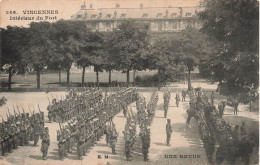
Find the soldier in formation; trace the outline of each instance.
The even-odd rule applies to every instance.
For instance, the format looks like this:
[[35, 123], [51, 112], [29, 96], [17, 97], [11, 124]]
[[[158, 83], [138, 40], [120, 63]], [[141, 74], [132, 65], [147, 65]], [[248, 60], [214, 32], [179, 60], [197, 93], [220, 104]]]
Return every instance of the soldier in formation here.
[[141, 137], [142, 143], [142, 153], [144, 157], [144, 161], [149, 161], [148, 155], [150, 146], [150, 129], [145, 126], [141, 128], [140, 134], [139, 136]]
[[[240, 128], [240, 134], [239, 131], [239, 125], [236, 125], [233, 127], [220, 117], [219, 112], [213, 104], [212, 106], [212, 102], [208, 102], [206, 95], [200, 90], [196, 91], [191, 91], [190, 96], [191, 99], [190, 104], [194, 110], [195, 115], [194, 113], [193, 117], [198, 121], [199, 125], [199, 133], [203, 142], [203, 145], [206, 151], [207, 158], [210, 163], [214, 163], [213, 155], [216, 150], [216, 160], [217, 164], [221, 164], [226, 158], [227, 163], [234, 164], [237, 158], [241, 157], [243, 161], [247, 164], [249, 163], [250, 156], [252, 152], [254, 145], [250, 137], [246, 133], [245, 126], [244, 122]], [[215, 145], [217, 141], [219, 145], [217, 149]]]
[[170, 91], [167, 90], [164, 94], [163, 96], [164, 100], [164, 116], [166, 119], [168, 110], [170, 98], [171, 96]]
[[[43, 133], [44, 127], [44, 115], [39, 108], [39, 113], [34, 113], [36, 112], [31, 113], [30, 117], [29, 113], [25, 113], [23, 107], [23, 113], [20, 113], [18, 106], [16, 110], [13, 106], [14, 113], [13, 116], [10, 112], [8, 108], [8, 112], [7, 118], [6, 122], [2, 116], [1, 115], [2, 121], [0, 125], [1, 148], [1, 152], [3, 156], [7, 154], [9, 151], [9, 153], [13, 152], [13, 149], [17, 149], [19, 145], [20, 146], [27, 145], [29, 142], [34, 140], [33, 138], [36, 132], [41, 135]], [[43, 123], [39, 125], [38, 123]], [[17, 112], [18, 109], [18, 114]], [[37, 130], [36, 128], [37, 125]]]
[[128, 112], [127, 121], [125, 125], [125, 130], [123, 131], [125, 143], [125, 152], [126, 160], [128, 161], [132, 161], [133, 157], [133, 148], [136, 136], [136, 120], [134, 116], [129, 114]]
[[[116, 154], [115, 148], [118, 134], [113, 123], [110, 128], [106, 123], [112, 121], [113, 117], [117, 114], [122, 110], [125, 103], [126, 107], [137, 99], [137, 92], [135, 88], [126, 88], [128, 89], [118, 91], [110, 95], [106, 96], [99, 101], [95, 101], [91, 102], [91, 106], [87, 105], [90, 102], [84, 102], [80, 99], [76, 100], [75, 105], [81, 104], [74, 113], [75, 114], [68, 118], [68, 124], [64, 127], [62, 123], [63, 119], [56, 118], [56, 121], [58, 121], [61, 129], [57, 131], [57, 136], [60, 158], [62, 160], [69, 154], [75, 144], [77, 147], [77, 151], [78, 159], [82, 160], [86, 154], [106, 132], [106, 137], [107, 143], [112, 149], [112, 153]], [[69, 97], [74, 97], [80, 94], [76, 92], [70, 92]], [[83, 92], [81, 95], [85, 95]]]

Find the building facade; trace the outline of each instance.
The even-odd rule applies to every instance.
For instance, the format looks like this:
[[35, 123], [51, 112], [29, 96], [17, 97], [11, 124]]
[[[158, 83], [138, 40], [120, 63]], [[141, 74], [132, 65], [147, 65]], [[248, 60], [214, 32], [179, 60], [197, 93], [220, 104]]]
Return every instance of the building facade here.
[[120, 4], [116, 3], [114, 8], [94, 8], [90, 3], [88, 8], [84, 2], [79, 11], [71, 17], [71, 20], [84, 21], [86, 22], [87, 27], [93, 30], [104, 31], [110, 31], [117, 26], [121, 22], [126, 19], [132, 19], [150, 24], [151, 30], [155, 32], [167, 32], [165, 31], [173, 32], [177, 32], [186, 28], [187, 27], [197, 28], [197, 29], [201, 28], [201, 24], [197, 15], [197, 13], [203, 10], [203, 6], [185, 7], [171, 7], [173, 6], [165, 7], [145, 7], [141, 2], [139, 7], [133, 8], [120, 8]]

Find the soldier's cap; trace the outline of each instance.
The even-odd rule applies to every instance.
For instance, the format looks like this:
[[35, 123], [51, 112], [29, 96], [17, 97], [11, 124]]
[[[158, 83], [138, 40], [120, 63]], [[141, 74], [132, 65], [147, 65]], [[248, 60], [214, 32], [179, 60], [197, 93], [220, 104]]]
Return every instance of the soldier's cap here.
[[22, 124], [19, 122], [19, 121], [15, 123], [17, 124]]

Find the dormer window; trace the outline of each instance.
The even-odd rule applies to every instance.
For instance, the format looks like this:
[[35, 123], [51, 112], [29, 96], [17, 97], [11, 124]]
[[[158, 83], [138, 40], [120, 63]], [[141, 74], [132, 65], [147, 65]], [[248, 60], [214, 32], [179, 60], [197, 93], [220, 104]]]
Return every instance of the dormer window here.
[[121, 14], [121, 18], [125, 18], [126, 16], [126, 14]]
[[186, 17], [191, 17], [191, 13], [186, 13]]
[[146, 18], [147, 16], [148, 18], [148, 13], [144, 13], [142, 17]]
[[173, 13], [172, 12], [171, 17], [176, 17], [177, 15], [177, 13]]
[[158, 13], [157, 16], [158, 17], [162, 17], [162, 13]]
[[111, 14], [107, 14], [106, 17], [106, 18], [110, 18], [111, 16]]
[[96, 18], [98, 16], [96, 15], [92, 15], [91, 18]]

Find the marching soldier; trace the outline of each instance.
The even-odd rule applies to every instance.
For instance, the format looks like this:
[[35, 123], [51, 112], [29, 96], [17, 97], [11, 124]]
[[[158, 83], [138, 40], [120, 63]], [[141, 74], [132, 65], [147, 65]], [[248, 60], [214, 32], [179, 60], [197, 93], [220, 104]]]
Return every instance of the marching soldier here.
[[169, 145], [170, 147], [170, 143], [172, 131], [171, 120], [169, 119], [167, 119], [166, 132], [167, 138], [166, 142], [168, 147]]

